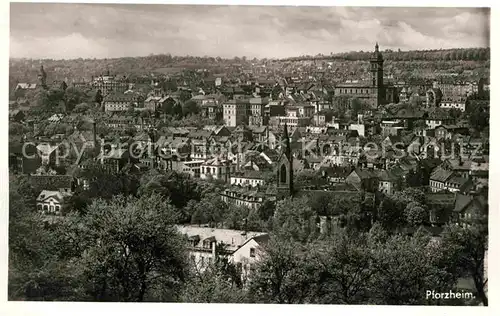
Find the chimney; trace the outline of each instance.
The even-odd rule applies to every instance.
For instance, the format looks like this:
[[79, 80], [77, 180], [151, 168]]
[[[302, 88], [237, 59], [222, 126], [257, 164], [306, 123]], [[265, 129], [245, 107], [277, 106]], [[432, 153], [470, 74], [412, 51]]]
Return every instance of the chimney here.
[[[97, 148], [97, 137], [96, 128], [96, 124], [95, 119], [92, 123], [92, 132], [93, 142], [94, 148]], [[76, 126], [75, 127], [76, 129]]]
[[105, 152], [104, 143], [104, 139], [101, 139], [101, 148], [100, 152], [101, 154], [100, 163], [103, 164], [104, 164], [104, 158]]

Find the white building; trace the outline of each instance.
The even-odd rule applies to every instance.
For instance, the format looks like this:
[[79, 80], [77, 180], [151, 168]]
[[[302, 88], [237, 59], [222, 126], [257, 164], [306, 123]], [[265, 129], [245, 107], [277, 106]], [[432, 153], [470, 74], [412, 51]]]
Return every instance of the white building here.
[[455, 108], [456, 109], [460, 110], [461, 112], [465, 112], [466, 105], [465, 100], [461, 101], [442, 101], [440, 104], [440, 108], [449, 109]]
[[72, 193], [65, 191], [55, 191], [43, 190], [38, 196], [36, 200], [37, 209], [41, 214], [46, 215], [62, 215], [62, 211], [64, 207], [65, 200], [69, 199], [72, 195]]
[[261, 232], [249, 232], [243, 231], [186, 225], [187, 226], [177, 226], [180, 233], [185, 236], [189, 244], [189, 252], [192, 264], [201, 272], [210, 264], [214, 261], [219, 250], [224, 255], [229, 256], [229, 261], [237, 265], [243, 275], [248, 275], [252, 269], [252, 265], [260, 259], [262, 254], [262, 247], [269, 241], [269, 234]]
[[237, 173], [233, 175], [231, 175], [230, 180], [230, 184], [234, 185], [249, 186], [254, 187], [258, 186], [262, 186], [265, 184], [265, 180], [262, 177], [262, 173], [257, 171], [258, 172], [252, 171], [247, 171], [243, 173]]
[[230, 161], [224, 160], [217, 157], [207, 160], [201, 164], [200, 178], [204, 180], [210, 179], [216, 180], [220, 180], [229, 181], [230, 175], [235, 172], [236, 166]]
[[250, 108], [250, 104], [248, 100], [244, 99], [237, 99], [233, 100], [226, 101], [223, 105], [223, 118], [226, 126], [235, 127], [239, 125], [248, 125], [249, 120]]
[[365, 125], [363, 124], [350, 124], [349, 126], [349, 130], [356, 130], [358, 133], [358, 135], [364, 137], [365, 135]]
[[190, 176], [194, 178], [200, 178], [201, 169], [201, 165], [205, 162], [202, 160], [194, 160], [190, 161], [173, 161], [172, 164], [172, 170], [175, 170], [176, 172], [188, 174]]

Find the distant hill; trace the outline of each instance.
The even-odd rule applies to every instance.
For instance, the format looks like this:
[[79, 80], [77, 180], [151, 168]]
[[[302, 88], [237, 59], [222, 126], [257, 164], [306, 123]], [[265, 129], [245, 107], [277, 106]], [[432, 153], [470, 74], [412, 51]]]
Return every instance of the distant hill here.
[[[11, 58], [9, 62], [10, 74], [10, 84], [14, 86], [19, 82], [36, 82], [39, 69], [42, 63], [48, 75], [48, 81], [59, 80], [79, 81], [83, 79], [88, 80], [92, 77], [103, 73], [108, 70], [113, 74], [127, 75], [130, 79], [143, 77], [147, 80], [149, 74], [154, 73], [161, 75], [173, 76], [186, 71], [191, 71], [195, 72], [200, 69], [208, 69], [212, 74], [221, 73], [241, 73], [241, 68], [250, 69], [252, 63], [257, 64], [265, 63], [269, 66], [279, 64], [288, 64], [293, 70], [295, 62], [310, 61], [334, 62], [339, 67], [345, 67], [345, 63], [351, 64], [353, 69], [355, 62], [367, 61], [373, 52], [346, 52], [331, 55], [301, 56], [278, 60], [279, 59], [248, 60], [244, 57], [228, 59], [216, 57], [172, 56], [168, 54], [153, 55], [141, 57], [131, 57], [100, 59], [82, 59], [62, 60], [46, 59], [42, 60], [34, 59], [21, 59]], [[468, 64], [465, 69], [476, 69], [480, 67], [489, 67], [490, 53], [490, 48], [471, 48], [465, 49], [428, 50], [414, 51], [393, 51], [387, 50], [382, 52], [385, 60], [395, 63], [419, 62], [426, 64], [415, 66], [419, 68], [440, 69], [463, 68], [464, 64]], [[414, 65], [398, 65], [394, 67], [410, 70]]]
[[[395, 61], [412, 61], [416, 60], [425, 61], [486, 61], [490, 60], [490, 48], [456, 48], [454, 49], [430, 50], [395, 51], [389, 50], [382, 51], [384, 59]], [[358, 52], [348, 52], [332, 54], [328, 55], [304, 56], [286, 58], [281, 60], [288, 61], [313, 60], [334, 60], [338, 59], [345, 60], [367, 60], [371, 57], [372, 53], [371, 51], [362, 51]]]

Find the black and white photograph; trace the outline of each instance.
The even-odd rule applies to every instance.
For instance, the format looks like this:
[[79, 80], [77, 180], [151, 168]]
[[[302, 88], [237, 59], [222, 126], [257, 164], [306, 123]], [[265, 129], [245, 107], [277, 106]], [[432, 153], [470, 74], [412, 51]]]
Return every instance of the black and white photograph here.
[[489, 306], [488, 282], [490, 131], [490, 7], [422, 7], [269, 5], [104, 3], [9, 3], [8, 114], [8, 179], [3, 180], [8, 202], [8, 251], [7, 300], [11, 302], [130, 302], [347, 305], [481, 306]]

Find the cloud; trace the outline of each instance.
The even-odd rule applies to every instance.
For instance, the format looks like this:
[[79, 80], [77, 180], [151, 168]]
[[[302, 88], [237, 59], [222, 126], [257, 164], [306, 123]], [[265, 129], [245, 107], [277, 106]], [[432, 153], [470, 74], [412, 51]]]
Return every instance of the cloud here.
[[358, 50], [371, 50], [377, 40], [383, 49], [426, 49], [460, 47], [483, 47], [489, 45], [489, 10], [469, 8], [428, 8], [310, 7], [224, 6], [147, 5], [11, 3], [11, 57], [49, 58], [98, 58], [132, 56], [166, 53], [177, 55], [206, 55], [226, 57], [240, 56], [255, 57], [279, 57]]

